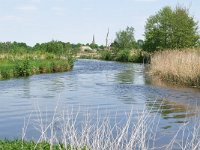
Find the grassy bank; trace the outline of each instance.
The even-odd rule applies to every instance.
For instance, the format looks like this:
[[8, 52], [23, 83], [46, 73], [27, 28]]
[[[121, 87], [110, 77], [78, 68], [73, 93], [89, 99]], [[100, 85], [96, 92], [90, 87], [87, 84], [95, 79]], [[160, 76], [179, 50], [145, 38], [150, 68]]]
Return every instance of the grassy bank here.
[[[12, 140], [14, 141], [6, 140], [0, 140], [0, 150], [31, 150], [35, 149], [40, 150], [49, 150], [50, 148], [50, 144], [46, 142], [36, 143], [33, 141], [28, 141], [30, 142], [26, 141], [27, 142], [20, 140]], [[52, 148], [54, 150], [58, 150], [61, 148], [57, 145], [53, 145]]]
[[5, 79], [7, 79], [15, 77], [24, 77], [29, 76], [34, 74], [47, 73], [61, 72], [70, 70], [73, 66], [73, 58], [71, 54], [67, 54], [59, 55], [51, 53], [39, 51], [33, 51], [31, 52], [16, 53], [8, 52], [10, 53], [2, 52], [0, 54], [0, 80]]
[[116, 52], [112, 50], [102, 50], [95, 52], [80, 52], [77, 54], [77, 58], [82, 59], [96, 59], [110, 61], [128, 62], [137, 63], [147, 63], [149, 59], [149, 55], [148, 53], [141, 50], [135, 49], [131, 50], [121, 50]]
[[189, 86], [200, 87], [200, 50], [192, 50], [188, 49], [186, 50], [169, 50], [161, 52], [158, 52], [153, 55], [151, 59], [151, 71], [152, 75], [154, 75], [164, 81], [170, 82], [176, 84], [184, 85]]
[[133, 49], [131, 50], [121, 50], [117, 51], [113, 50], [111, 51], [101, 51], [100, 54], [100, 58], [103, 60], [109, 60], [123, 62], [141, 63], [146, 63], [148, 58], [148, 53], [145, 52], [139, 49]]
[[43, 141], [44, 142], [37, 143], [33, 141], [29, 141], [15, 140], [0, 140], [0, 150], [86, 150], [86, 147], [83, 146], [83, 147], [76, 148], [69, 145], [65, 147], [64, 144], [51, 144], [47, 142]]

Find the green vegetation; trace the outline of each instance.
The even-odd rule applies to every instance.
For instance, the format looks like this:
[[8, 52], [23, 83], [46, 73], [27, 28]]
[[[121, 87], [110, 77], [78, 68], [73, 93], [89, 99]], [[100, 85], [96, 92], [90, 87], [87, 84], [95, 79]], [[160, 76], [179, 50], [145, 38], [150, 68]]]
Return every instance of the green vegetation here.
[[189, 10], [183, 7], [178, 6], [174, 9], [167, 6], [162, 9], [154, 15], [149, 17], [146, 24], [145, 29], [145, 39], [143, 45], [143, 50], [147, 51], [147, 52], [151, 53], [151, 69], [150, 71], [154, 77], [159, 77], [162, 81], [166, 81], [171, 83], [190, 86], [196, 87], [200, 87], [200, 72], [199, 68], [200, 62], [199, 63], [200, 58], [200, 54], [198, 49], [199, 45], [200, 37], [198, 30], [198, 23], [193, 19], [195, 18], [189, 15]]
[[[200, 47], [200, 36], [198, 30], [198, 24], [190, 14], [188, 9], [178, 6], [174, 9], [168, 6], [162, 9], [154, 15], [148, 18], [145, 28], [145, 40], [135, 40], [133, 27], [128, 27], [116, 33], [116, 37], [113, 43], [109, 46], [99, 46], [94, 42], [91, 44], [72, 44], [59, 41], [53, 41], [40, 44], [38, 43], [33, 47], [28, 46], [24, 43], [10, 42], [0, 43], [0, 79], [4, 79], [16, 77], [28, 76], [34, 74], [56, 72], [70, 70], [73, 66], [74, 57], [88, 59], [99, 59], [111, 61], [131, 62], [138, 63], [149, 63], [151, 59], [151, 70], [152, 74], [157, 75], [164, 80], [181, 84], [200, 87], [200, 73], [197, 71], [192, 71], [196, 73], [191, 73], [190, 67], [185, 68], [184, 64], [188, 63], [192, 66], [193, 70], [198, 70], [198, 65], [199, 54], [197, 54], [192, 51], [187, 53], [185, 50], [182, 53], [176, 49], [186, 49], [187, 50]], [[161, 53], [156, 51], [163, 51], [167, 49], [167, 52]], [[190, 54], [196, 56], [190, 58]], [[83, 49], [84, 46], [90, 50]], [[168, 51], [174, 51], [175, 48], [176, 51], [171, 53]], [[189, 62], [185, 59], [190, 59], [192, 60]], [[179, 55], [184, 57], [180, 59]]]
[[136, 48], [136, 43], [134, 35], [134, 28], [132, 27], [128, 27], [124, 30], [120, 31], [116, 33], [116, 38], [112, 46], [114, 49], [115, 50], [119, 51], [120, 50], [129, 49]]
[[194, 21], [194, 18], [189, 15], [189, 13], [188, 9], [178, 6], [173, 10], [171, 7], [165, 7], [162, 9], [156, 14], [148, 18], [145, 28], [145, 39], [143, 48], [147, 51], [151, 52], [154, 51], [166, 49], [175, 49], [188, 48], [197, 47], [198, 45], [199, 38], [198, 27], [198, 23]]
[[15, 140], [0, 140], [0, 150], [84, 150], [89, 149], [85, 146], [84, 146], [80, 148], [73, 147], [69, 145], [65, 146], [63, 145], [65, 144], [51, 144], [47, 142], [43, 142], [37, 143], [33, 141], [29, 141]]
[[143, 41], [141, 40], [136, 41], [134, 37], [134, 28], [132, 27], [128, 27], [124, 30], [120, 31], [116, 33], [116, 37], [115, 41], [111, 44], [110, 49], [105, 49], [100, 52], [100, 59], [107, 60], [111, 60], [123, 62], [129, 62], [142, 63], [146, 62], [149, 57], [148, 53], [142, 50], [141, 48], [143, 44]]
[[0, 79], [6, 79], [16, 77], [24, 77], [29, 76], [34, 74], [47, 73], [61, 72], [66, 71], [72, 69], [74, 60], [73, 56], [75, 52], [70, 49], [66, 47], [65, 43], [53, 41], [50, 42], [42, 44], [37, 44], [32, 48], [23, 43], [15, 43], [17, 42], [9, 43], [11, 42], [4, 43], [0, 43]]

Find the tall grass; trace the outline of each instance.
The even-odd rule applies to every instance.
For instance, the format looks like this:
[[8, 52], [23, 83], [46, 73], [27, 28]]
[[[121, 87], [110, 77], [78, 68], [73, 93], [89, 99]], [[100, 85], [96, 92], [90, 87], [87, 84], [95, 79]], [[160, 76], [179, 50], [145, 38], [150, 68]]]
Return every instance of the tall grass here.
[[[157, 113], [150, 113], [149, 111], [145, 111], [138, 113], [138, 119], [134, 119], [132, 112], [133, 111], [125, 112], [124, 116], [121, 121], [115, 118], [109, 117], [109, 115], [103, 115], [98, 112], [95, 114], [88, 111], [84, 114], [79, 111], [80, 110], [76, 111], [72, 108], [65, 109], [62, 111], [58, 111], [60, 110], [57, 106], [54, 113], [51, 118], [47, 120], [41, 113], [40, 109], [38, 109], [38, 118], [32, 124], [31, 120], [31, 116], [27, 119], [22, 130], [22, 140], [11, 141], [5, 140], [0, 141], [0, 148], [6, 148], [10, 147], [10, 149], [17, 148], [22, 150], [27, 148], [36, 149], [43, 149], [51, 150], [56, 149], [62, 150], [66, 149], [67, 150], [162, 150], [172, 150], [176, 149], [185, 150], [196, 150], [200, 149], [200, 120], [197, 119], [195, 124], [191, 127], [188, 122], [181, 125], [179, 129], [175, 132], [171, 139], [163, 145], [159, 145], [157, 141], [159, 139], [157, 135], [159, 131], [158, 128], [159, 124], [159, 120], [156, 119]], [[39, 133], [39, 137], [34, 141], [27, 141], [26, 136], [29, 126], [33, 126], [36, 130], [35, 133]], [[83, 118], [80, 120], [78, 119]], [[117, 111], [116, 114], [117, 117]]]
[[[42, 115], [40, 109], [38, 112], [38, 119], [32, 124], [36, 130], [40, 135], [36, 143], [35, 147], [43, 142], [48, 143], [47, 149], [52, 149], [52, 147], [56, 146], [60, 149], [67, 149], [71, 150], [74, 149], [97, 150], [139, 150], [157, 150], [155, 149], [171, 150], [176, 149], [185, 150], [189, 149], [194, 150], [200, 149], [200, 122], [198, 119], [193, 127], [189, 126], [188, 122], [182, 124], [178, 130], [174, 134], [169, 142], [164, 145], [159, 145], [157, 140], [159, 140], [157, 135], [159, 134], [158, 132], [159, 120], [155, 119], [158, 113], [149, 113], [154, 110], [152, 106], [152, 111], [145, 111], [138, 113], [138, 119], [134, 119], [132, 112], [133, 111], [125, 112], [124, 116], [121, 121], [108, 115], [102, 115], [98, 112], [95, 114], [88, 111], [84, 114], [69, 108], [59, 112], [57, 106], [53, 115], [49, 122]], [[21, 141], [26, 143], [26, 139], [27, 129], [30, 124], [31, 125], [30, 117], [24, 127], [22, 131], [23, 135]], [[81, 121], [78, 119], [82, 118]]]
[[2, 79], [6, 79], [16, 77], [24, 77], [29, 76], [34, 74], [47, 73], [61, 72], [70, 70], [73, 66], [74, 59], [72, 55], [67, 53], [62, 55], [59, 55], [51, 53], [39, 51], [33, 51], [35, 52], [13, 53], [9, 53], [3, 52], [5, 53], [0, 53], [0, 80]]
[[152, 57], [151, 60], [151, 72], [152, 74], [157, 76], [161, 79], [165, 81], [174, 82], [172, 83], [178, 84], [191, 86], [200, 87], [200, 50], [193, 50], [187, 49], [189, 50], [169, 50], [155, 53]]

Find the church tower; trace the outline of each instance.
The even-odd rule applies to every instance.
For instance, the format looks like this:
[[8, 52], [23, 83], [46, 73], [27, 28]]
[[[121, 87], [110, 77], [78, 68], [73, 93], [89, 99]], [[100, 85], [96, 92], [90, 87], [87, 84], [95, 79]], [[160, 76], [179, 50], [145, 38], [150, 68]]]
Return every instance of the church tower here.
[[93, 44], [95, 44], [95, 36], [93, 35], [92, 45]]

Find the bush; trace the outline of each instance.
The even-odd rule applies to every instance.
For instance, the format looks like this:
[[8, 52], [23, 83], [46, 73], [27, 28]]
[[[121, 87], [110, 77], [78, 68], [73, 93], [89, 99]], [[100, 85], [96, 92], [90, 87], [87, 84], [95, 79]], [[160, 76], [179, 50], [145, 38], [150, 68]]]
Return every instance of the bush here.
[[25, 77], [31, 75], [31, 66], [29, 60], [26, 59], [26, 60], [21, 61], [17, 62], [14, 68], [15, 76], [20, 77]]
[[116, 56], [116, 60], [118, 61], [125, 62], [129, 62], [131, 59], [130, 50], [122, 50], [118, 52]]
[[111, 51], [107, 50], [104, 50], [100, 52], [100, 58], [104, 60], [112, 60], [113, 59], [113, 55]]

